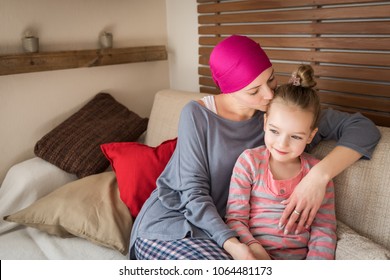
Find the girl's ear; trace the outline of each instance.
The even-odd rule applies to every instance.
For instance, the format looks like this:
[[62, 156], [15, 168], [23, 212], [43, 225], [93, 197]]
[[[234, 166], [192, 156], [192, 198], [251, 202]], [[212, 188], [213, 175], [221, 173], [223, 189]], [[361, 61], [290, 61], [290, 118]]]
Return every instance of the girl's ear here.
[[266, 129], [267, 115], [268, 114], [264, 113], [263, 122], [264, 120], [263, 127], [264, 132]]
[[308, 139], [307, 144], [310, 144], [318, 130], [318, 128], [315, 128], [311, 133], [309, 138]]

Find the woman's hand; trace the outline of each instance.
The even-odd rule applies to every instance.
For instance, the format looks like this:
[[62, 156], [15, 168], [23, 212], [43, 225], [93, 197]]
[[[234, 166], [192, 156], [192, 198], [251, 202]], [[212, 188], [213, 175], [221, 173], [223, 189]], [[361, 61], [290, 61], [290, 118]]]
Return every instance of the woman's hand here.
[[324, 198], [326, 187], [329, 181], [330, 180], [317, 171], [314, 166], [306, 176], [301, 181], [287, 200], [281, 202], [286, 205], [278, 226], [283, 227], [285, 224], [284, 230], [284, 234], [288, 234], [291, 233], [295, 223], [299, 220], [298, 224], [294, 233], [292, 234], [300, 234], [304, 229], [304, 227], [308, 228], [312, 223], [321, 204]]
[[256, 260], [256, 258], [248, 246], [240, 242], [236, 237], [229, 238], [231, 239], [226, 240], [224, 244], [223, 243], [223, 248], [232, 256], [234, 260]]
[[285, 226], [285, 234], [291, 233], [294, 224], [299, 218], [299, 222], [295, 232], [295, 234], [301, 233], [304, 227], [308, 228], [312, 223], [325, 195], [326, 186], [329, 181], [355, 162], [361, 157], [361, 154], [347, 147], [341, 146], [336, 146], [332, 151], [310, 170], [308, 174], [303, 178], [289, 198], [283, 202], [286, 206], [279, 223], [280, 227]]

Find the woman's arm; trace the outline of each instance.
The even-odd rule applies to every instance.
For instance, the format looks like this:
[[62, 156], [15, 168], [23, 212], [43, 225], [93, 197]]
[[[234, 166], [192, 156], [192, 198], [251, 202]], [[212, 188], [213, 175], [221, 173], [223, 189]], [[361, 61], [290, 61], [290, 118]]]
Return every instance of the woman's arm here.
[[[214, 200], [212, 196], [212, 192], [217, 190], [212, 189], [210, 173], [210, 162], [208, 156], [210, 152], [207, 141], [206, 143], [208, 130], [210, 129], [207, 117], [201, 107], [194, 102], [191, 102], [184, 107], [180, 117], [178, 131], [178, 140], [174, 156], [172, 158], [157, 182], [158, 186], [158, 195], [161, 202], [166, 208], [181, 212], [188, 221], [190, 226], [195, 226], [194, 231], [198, 231], [200, 229], [221, 246], [229, 238], [236, 236], [235, 232], [229, 228], [223, 220], [222, 215], [218, 210]], [[227, 193], [227, 189], [223, 189]]]
[[310, 226], [317, 212], [324, 197], [326, 184], [332, 179], [355, 162], [362, 157], [370, 159], [374, 149], [380, 138], [379, 131], [373, 122], [358, 113], [354, 114], [349, 114], [332, 110], [325, 110], [321, 117], [319, 131], [316, 136], [311, 145], [312, 146], [323, 140], [333, 139], [338, 141], [336, 147], [321, 161], [315, 166], [309, 172], [296, 188], [290, 198], [283, 203], [287, 205], [280, 220], [280, 226], [285, 225], [285, 232], [290, 232], [292, 226], [299, 217], [298, 215], [290, 215], [295, 210], [301, 213], [300, 221], [296, 232], [301, 232], [304, 226]]

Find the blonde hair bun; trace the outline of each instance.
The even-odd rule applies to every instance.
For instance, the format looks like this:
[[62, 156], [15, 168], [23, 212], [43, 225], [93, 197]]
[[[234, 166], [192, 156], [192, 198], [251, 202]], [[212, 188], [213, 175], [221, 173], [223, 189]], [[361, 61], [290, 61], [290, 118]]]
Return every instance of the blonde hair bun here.
[[311, 88], [315, 87], [317, 83], [316, 82], [314, 76], [314, 69], [309, 65], [301, 65], [295, 72], [296, 77], [300, 79], [300, 86], [307, 88]]

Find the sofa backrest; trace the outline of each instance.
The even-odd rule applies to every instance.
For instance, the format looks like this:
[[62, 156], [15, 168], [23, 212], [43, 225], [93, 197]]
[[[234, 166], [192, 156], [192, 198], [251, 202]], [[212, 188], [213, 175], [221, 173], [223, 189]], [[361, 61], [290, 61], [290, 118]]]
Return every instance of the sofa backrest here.
[[163, 141], [177, 137], [177, 130], [179, 118], [182, 109], [190, 100], [198, 100], [207, 94], [167, 89], [156, 93], [154, 100], [145, 138], [145, 144], [153, 147], [159, 145]]
[[[343, 222], [360, 234], [367, 237], [389, 249], [390, 249], [390, 127], [379, 127], [382, 137], [375, 150], [371, 160], [360, 160], [334, 178], [336, 197], [336, 211], [337, 219]], [[312, 151], [317, 158], [322, 158], [331, 151], [335, 144], [335, 141], [323, 141]]]

